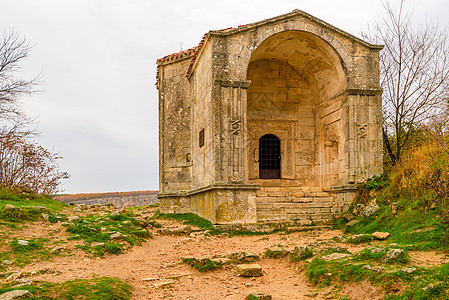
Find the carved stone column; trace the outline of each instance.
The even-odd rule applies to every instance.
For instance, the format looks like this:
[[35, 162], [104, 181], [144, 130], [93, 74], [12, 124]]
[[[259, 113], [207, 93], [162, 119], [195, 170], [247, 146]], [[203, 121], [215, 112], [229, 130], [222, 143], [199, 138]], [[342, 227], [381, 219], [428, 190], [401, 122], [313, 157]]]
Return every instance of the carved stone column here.
[[219, 112], [221, 116], [220, 131], [221, 140], [220, 141], [220, 154], [218, 155], [220, 164], [220, 181], [233, 184], [243, 184], [248, 182], [246, 146], [247, 140], [247, 89], [250, 83], [249, 81], [215, 80], [216, 89], [219, 93], [218, 98], [220, 99]]
[[355, 183], [362, 182], [375, 175], [379, 175], [382, 171], [381, 142], [380, 136], [381, 132], [381, 120], [380, 111], [382, 89], [375, 89], [365, 88], [363, 89], [349, 89], [347, 103], [346, 102], [347, 137], [345, 151], [347, 152], [348, 166], [348, 183]]

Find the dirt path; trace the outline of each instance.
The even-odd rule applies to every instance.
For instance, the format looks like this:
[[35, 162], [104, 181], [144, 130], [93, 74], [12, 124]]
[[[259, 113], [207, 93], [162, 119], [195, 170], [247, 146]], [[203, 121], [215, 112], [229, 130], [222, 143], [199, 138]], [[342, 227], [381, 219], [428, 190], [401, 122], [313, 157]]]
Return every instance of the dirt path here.
[[[324, 299], [331, 287], [320, 291], [313, 287], [307, 280], [303, 271], [303, 263], [290, 264], [288, 257], [279, 259], [263, 258], [257, 262], [264, 270], [264, 276], [256, 278], [249, 278], [239, 277], [235, 271], [230, 267], [210, 272], [202, 273], [181, 262], [181, 257], [192, 256], [222, 256], [241, 251], [263, 254], [266, 248], [275, 244], [282, 244], [287, 249], [292, 248], [297, 245], [325, 241], [340, 233], [339, 231], [318, 231], [312, 232], [295, 233], [288, 235], [275, 234], [263, 236], [219, 237], [212, 236], [188, 237], [156, 236], [140, 246], [135, 247], [124, 254], [116, 256], [111, 255], [103, 258], [90, 258], [80, 250], [76, 250], [73, 256], [57, 257], [52, 261], [34, 263], [24, 267], [21, 271], [29, 272], [49, 267], [59, 272], [59, 275], [51, 274], [37, 275], [32, 279], [53, 282], [62, 282], [79, 278], [90, 278], [95, 275], [104, 276], [115, 276], [131, 284], [133, 288], [133, 299], [242, 299], [251, 292], [263, 292], [272, 295], [274, 299], [303, 299], [304, 295], [316, 291], [320, 293], [313, 299]], [[354, 247], [349, 251], [357, 251], [359, 247]], [[27, 231], [37, 233], [36, 229]], [[162, 284], [174, 282], [165, 286]], [[145, 282], [141, 279], [150, 279]]]
[[[182, 257], [197, 256], [224, 256], [237, 252], [250, 252], [262, 255], [267, 247], [277, 244], [283, 245], [284, 249], [289, 250], [298, 245], [305, 245], [325, 243], [333, 243], [332, 238], [342, 233], [337, 230], [318, 230], [286, 234], [273, 234], [261, 236], [238, 236], [230, 238], [226, 235], [218, 236], [191, 235], [177, 236], [156, 235], [140, 246], [136, 246], [121, 255], [110, 255], [100, 258], [93, 258], [75, 247], [77, 241], [66, 241], [68, 235], [60, 224], [50, 224], [46, 222], [34, 222], [22, 230], [14, 232], [10, 237], [28, 238], [43, 237], [59, 240], [69, 250], [67, 256], [56, 256], [52, 261], [36, 262], [22, 268], [12, 267], [11, 271], [33, 272], [49, 267], [56, 271], [56, 274], [42, 274], [31, 277], [35, 281], [62, 282], [75, 279], [87, 279], [97, 275], [117, 277], [133, 286], [132, 299], [243, 299], [252, 292], [260, 292], [272, 295], [273, 299], [306, 299], [311, 296], [315, 299], [336, 299], [332, 286], [322, 289], [312, 286], [305, 276], [304, 262], [292, 263], [288, 257], [275, 259], [271, 258], [262, 258], [256, 262], [261, 265], [264, 272], [264, 276], [253, 278], [239, 277], [231, 265], [225, 265], [224, 268], [209, 272], [200, 272], [182, 262]], [[347, 295], [353, 299], [382, 299], [384, 295], [383, 290], [366, 282], [355, 284], [345, 285], [338, 295]], [[411, 252], [412, 264], [429, 266], [442, 263], [444, 256], [430, 252]], [[363, 249], [367, 245], [337, 244], [354, 253]], [[165, 225], [182, 224], [164, 220]]]

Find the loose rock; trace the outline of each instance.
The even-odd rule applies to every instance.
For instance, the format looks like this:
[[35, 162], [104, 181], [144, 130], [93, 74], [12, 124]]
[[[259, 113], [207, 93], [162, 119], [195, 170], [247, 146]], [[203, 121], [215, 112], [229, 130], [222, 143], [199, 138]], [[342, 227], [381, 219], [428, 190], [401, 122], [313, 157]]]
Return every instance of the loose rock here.
[[79, 221], [81, 218], [78, 216], [69, 216], [68, 219], [69, 222]]
[[382, 260], [384, 262], [390, 262], [390, 261], [398, 259], [404, 256], [404, 250], [400, 249], [390, 249], [385, 255]]
[[361, 213], [363, 216], [368, 217], [372, 215], [377, 212], [380, 208], [380, 206], [376, 203], [376, 199], [375, 199], [371, 201], [369, 205], [365, 207]]
[[248, 295], [245, 299], [248, 300], [272, 300], [272, 296], [268, 294], [260, 293], [255, 292]]
[[360, 222], [360, 220], [353, 220], [349, 222], [346, 224], [347, 227], [351, 227]]
[[18, 244], [24, 246], [28, 246], [29, 245], [29, 241], [23, 240], [18, 240]]
[[386, 232], [374, 232], [372, 235], [372, 237], [379, 240], [383, 240], [387, 239], [390, 235], [390, 233]]
[[351, 255], [352, 254], [340, 253], [334, 253], [321, 257], [322, 260], [329, 261], [335, 260], [343, 258], [350, 257]]
[[416, 271], [417, 269], [413, 267], [409, 267], [411, 268], [404, 268], [400, 271], [406, 272], [404, 273], [408, 273], [410, 274]]
[[127, 235], [125, 235], [119, 232], [114, 232], [116, 233], [112, 233], [110, 236], [111, 239], [122, 239], [127, 237]]
[[258, 277], [263, 275], [262, 267], [258, 264], [241, 264], [236, 266], [236, 270], [241, 276], [246, 277]]
[[318, 294], [318, 292], [309, 292], [304, 295], [307, 297], [316, 297]]
[[14, 290], [1, 294], [0, 296], [0, 300], [8, 300], [21, 299], [34, 296], [34, 295], [27, 290]]

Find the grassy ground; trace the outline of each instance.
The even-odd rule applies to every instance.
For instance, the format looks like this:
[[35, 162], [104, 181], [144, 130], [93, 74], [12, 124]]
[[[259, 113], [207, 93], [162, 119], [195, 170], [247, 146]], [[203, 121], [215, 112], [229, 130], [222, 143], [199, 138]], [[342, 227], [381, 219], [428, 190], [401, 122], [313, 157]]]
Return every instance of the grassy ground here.
[[61, 284], [49, 283], [43, 283], [38, 286], [30, 286], [26, 285], [19, 288], [10, 288], [4, 285], [4, 287], [0, 287], [0, 294], [16, 289], [25, 289], [31, 292], [34, 296], [26, 298], [32, 300], [55, 300], [59, 299], [64, 300], [80, 299], [93, 300], [125, 300], [130, 299], [131, 291], [131, 287], [117, 278], [105, 277], [95, 277], [89, 280], [83, 279], [67, 281]]
[[[368, 248], [344, 260], [326, 261], [317, 256], [306, 266], [306, 273], [311, 282], [318, 286], [341, 285], [348, 282], [359, 282], [366, 279], [375, 285], [382, 286], [386, 292], [386, 299], [449, 299], [449, 264], [445, 264], [432, 268], [418, 267], [411, 265], [407, 254], [407, 250], [420, 251], [435, 251], [441, 253], [448, 253], [449, 248], [444, 239], [445, 232], [441, 226], [441, 211], [439, 207], [427, 205], [433, 196], [430, 191], [423, 191], [413, 198], [407, 191], [399, 193], [386, 175], [374, 179], [360, 188], [359, 196], [356, 202], [349, 210], [350, 214], [359, 202], [366, 205], [375, 199], [380, 208], [376, 213], [368, 217], [357, 216], [358, 223], [350, 227], [346, 226], [347, 221], [341, 219], [335, 222], [347, 235], [358, 234], [362, 236], [353, 240], [348, 239], [349, 243], [369, 244], [372, 239], [369, 235], [377, 231], [389, 232], [390, 236], [384, 247], [384, 251], [374, 253]], [[396, 243], [391, 248], [404, 249], [406, 255], [392, 263], [386, 263], [381, 260], [388, 250], [391, 243]], [[410, 273], [406, 271], [411, 270], [416, 269]]]

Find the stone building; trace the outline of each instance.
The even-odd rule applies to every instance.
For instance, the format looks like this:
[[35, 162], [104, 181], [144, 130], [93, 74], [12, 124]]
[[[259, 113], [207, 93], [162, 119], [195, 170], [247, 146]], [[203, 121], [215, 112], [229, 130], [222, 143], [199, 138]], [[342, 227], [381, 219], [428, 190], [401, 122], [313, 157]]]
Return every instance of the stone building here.
[[166, 56], [157, 61], [158, 69], [160, 152], [160, 205], [163, 212], [193, 212], [217, 224], [248, 223], [293, 220], [301, 222], [324, 221], [348, 208], [355, 195], [356, 184], [382, 172], [381, 105], [381, 90], [379, 86], [379, 52], [383, 46], [368, 43], [302, 11], [296, 10], [290, 13], [251, 24], [206, 33], [197, 47]]

